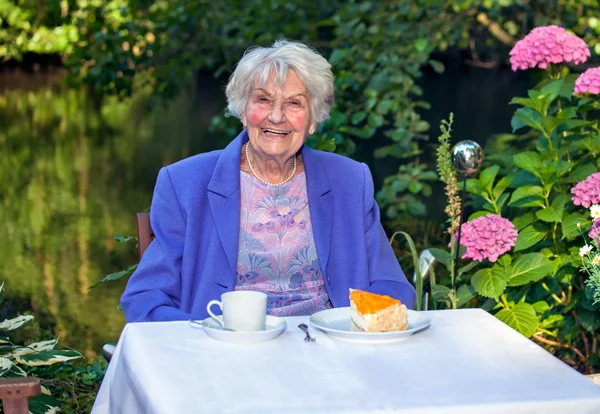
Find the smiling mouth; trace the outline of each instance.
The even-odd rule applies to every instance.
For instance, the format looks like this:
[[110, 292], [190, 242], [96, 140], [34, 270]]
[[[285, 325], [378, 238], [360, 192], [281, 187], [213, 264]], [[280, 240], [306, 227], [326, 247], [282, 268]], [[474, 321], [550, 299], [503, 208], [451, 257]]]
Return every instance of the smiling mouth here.
[[273, 136], [284, 136], [290, 134], [291, 131], [283, 131], [271, 129], [268, 129], [262, 128], [263, 133]]

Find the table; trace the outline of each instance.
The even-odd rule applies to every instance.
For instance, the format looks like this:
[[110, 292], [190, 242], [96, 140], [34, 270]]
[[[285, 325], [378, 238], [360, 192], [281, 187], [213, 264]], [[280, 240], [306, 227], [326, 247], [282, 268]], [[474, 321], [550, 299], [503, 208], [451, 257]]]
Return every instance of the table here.
[[125, 327], [93, 408], [92, 414], [175, 413], [345, 413], [414, 413], [418, 414], [473, 413], [600, 413], [600, 387], [482, 309], [427, 311], [432, 321], [430, 328], [404, 340], [390, 344], [359, 344], [337, 341], [311, 327], [317, 342], [307, 344], [297, 324], [308, 321], [308, 317], [287, 317], [288, 329], [274, 341], [254, 344], [235, 344], [220, 342], [209, 338], [203, 330], [193, 328], [186, 322], [131, 323]]

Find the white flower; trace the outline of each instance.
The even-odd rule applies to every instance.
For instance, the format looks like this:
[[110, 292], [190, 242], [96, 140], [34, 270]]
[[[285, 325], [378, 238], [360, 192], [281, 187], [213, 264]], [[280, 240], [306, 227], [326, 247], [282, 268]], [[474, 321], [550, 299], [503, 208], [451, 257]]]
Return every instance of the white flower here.
[[592, 259], [592, 263], [595, 267], [596, 266], [600, 264], [600, 256], [598, 255], [596, 256]]
[[594, 220], [599, 219], [600, 219], [600, 206], [599, 204], [595, 204], [590, 207], [590, 212], [591, 216]]
[[591, 252], [593, 248], [592, 246], [585, 244], [587, 245], [585, 245], [579, 249], [579, 253], [580, 257], [582, 257], [586, 256], [591, 253]]

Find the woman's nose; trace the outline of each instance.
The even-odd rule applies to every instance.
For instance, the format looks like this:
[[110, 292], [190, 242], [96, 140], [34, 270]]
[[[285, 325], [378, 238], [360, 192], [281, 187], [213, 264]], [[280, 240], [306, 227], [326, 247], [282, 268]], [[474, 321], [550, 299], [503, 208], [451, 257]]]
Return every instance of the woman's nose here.
[[281, 104], [279, 103], [275, 103], [270, 113], [269, 117], [269, 121], [273, 122], [274, 123], [280, 123], [284, 121], [285, 119], [285, 114]]

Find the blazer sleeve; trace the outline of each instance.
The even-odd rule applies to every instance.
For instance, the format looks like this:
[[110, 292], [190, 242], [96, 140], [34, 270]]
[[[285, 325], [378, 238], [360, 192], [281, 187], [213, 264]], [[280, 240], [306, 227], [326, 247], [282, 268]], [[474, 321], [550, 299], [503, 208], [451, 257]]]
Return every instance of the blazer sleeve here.
[[367, 165], [363, 163], [364, 179], [364, 224], [368, 259], [369, 263], [370, 286], [367, 290], [374, 293], [388, 295], [398, 299], [410, 309], [414, 308], [416, 300], [416, 291], [408, 281], [402, 270], [390, 244], [380, 221], [380, 210], [374, 199], [374, 189], [372, 176]]
[[124, 293], [121, 298], [121, 303], [127, 322], [163, 321], [192, 319], [191, 315], [180, 310], [181, 288], [181, 268], [185, 236], [186, 222], [184, 213], [179, 202], [167, 168], [162, 168], [159, 172], [151, 204], [150, 217], [152, 227], [155, 237], [144, 254], [136, 270], [129, 280]]

